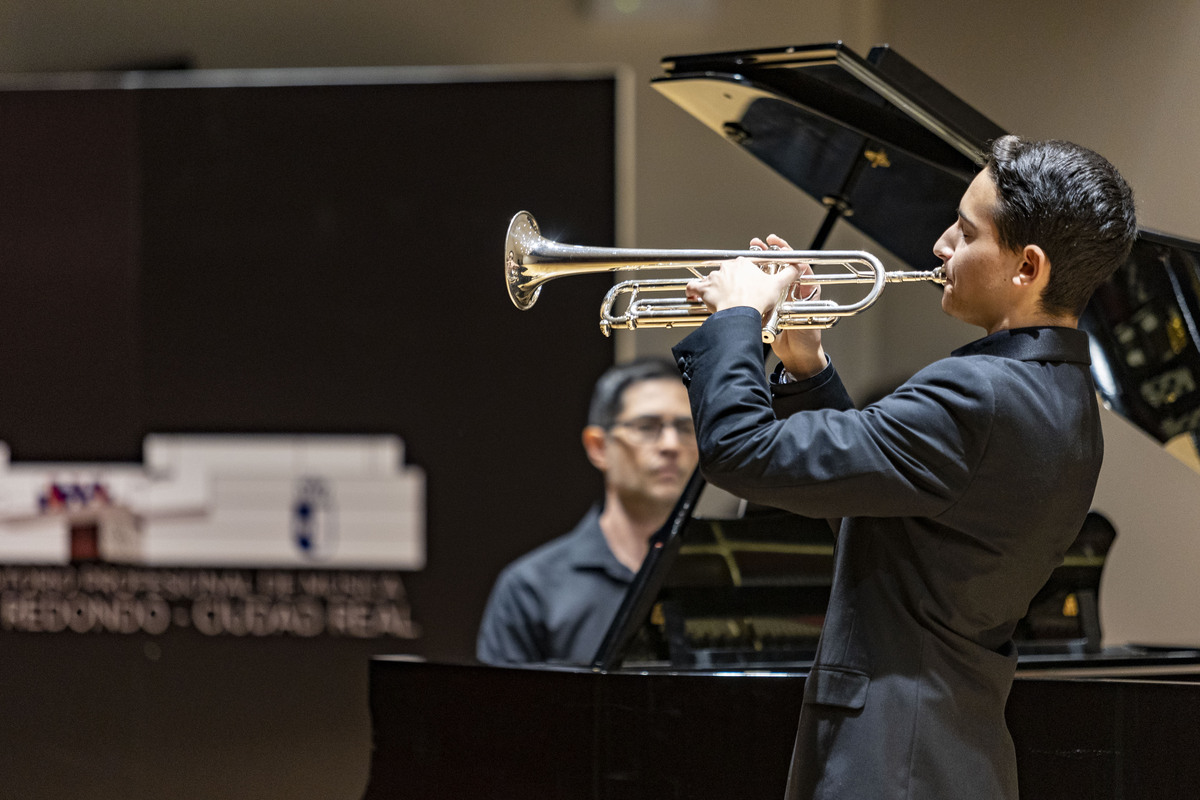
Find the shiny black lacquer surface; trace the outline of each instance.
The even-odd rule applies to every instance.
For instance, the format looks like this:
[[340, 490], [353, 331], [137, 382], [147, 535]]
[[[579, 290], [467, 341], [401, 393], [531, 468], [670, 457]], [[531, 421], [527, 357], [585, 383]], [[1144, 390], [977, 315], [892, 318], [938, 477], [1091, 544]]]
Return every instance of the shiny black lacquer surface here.
[[590, 671], [441, 665], [383, 660], [371, 664], [371, 697], [375, 749], [367, 798], [537, 798], [541, 800], [594, 798], [781, 797], [800, 703], [800, 679], [691, 674], [594, 673]]
[[[666, 58], [666, 74], [653, 82], [656, 89], [831, 210], [831, 218], [844, 219], [917, 270], [935, 267], [930, 247], [952, 218], [953, 210], [978, 167], [983, 143], [1005, 131], [979, 114], [889, 48], [877, 47], [862, 59], [839, 43], [778, 49]], [[829, 232], [823, 227], [818, 240]]]
[[[804, 680], [803, 673], [760, 675], [601, 673], [584, 670], [519, 669], [407, 662], [382, 658], [371, 663], [371, 700], [375, 748], [366, 800], [389, 798], [487, 798], [491, 800], [628, 800], [782, 798]], [[1017, 679], [1009, 700], [1008, 721], [1017, 750], [1022, 800], [1158, 800], [1178, 800], [1200, 784], [1200, 763], [1193, 754], [1200, 734], [1200, 685], [1183, 680], [1191, 676], [1164, 666], [1149, 681]]]
[[1200, 243], [1141, 229], [1130, 260], [1095, 294], [1080, 324], [1093, 338], [1093, 371], [1099, 392], [1110, 406], [1162, 443], [1182, 434], [1195, 437], [1200, 425]]

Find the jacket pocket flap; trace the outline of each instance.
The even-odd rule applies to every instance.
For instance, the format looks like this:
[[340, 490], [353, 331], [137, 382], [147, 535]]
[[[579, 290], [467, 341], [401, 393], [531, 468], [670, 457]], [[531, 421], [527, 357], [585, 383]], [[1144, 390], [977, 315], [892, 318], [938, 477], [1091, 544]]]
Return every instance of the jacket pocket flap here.
[[805, 693], [806, 700], [813, 703], [836, 706], [851, 709], [861, 709], [865, 704], [870, 678], [863, 673], [825, 667], [814, 667], [809, 673], [806, 680]]

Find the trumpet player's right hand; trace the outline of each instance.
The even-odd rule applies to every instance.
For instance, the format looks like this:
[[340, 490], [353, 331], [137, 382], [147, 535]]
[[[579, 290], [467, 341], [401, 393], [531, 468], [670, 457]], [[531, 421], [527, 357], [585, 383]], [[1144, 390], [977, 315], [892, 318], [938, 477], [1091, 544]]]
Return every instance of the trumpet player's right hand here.
[[[790, 375], [798, 381], [820, 373], [828, 363], [823, 350], [820, 329], [782, 329], [772, 343], [772, 349]], [[802, 264], [791, 279], [788, 300], [816, 300], [820, 298], [820, 286], [799, 284], [795, 282], [800, 276], [814, 273], [810, 265]], [[764, 249], [791, 249], [787, 242], [778, 236], [770, 235], [765, 241], [755, 238], [751, 243], [751, 248]]]

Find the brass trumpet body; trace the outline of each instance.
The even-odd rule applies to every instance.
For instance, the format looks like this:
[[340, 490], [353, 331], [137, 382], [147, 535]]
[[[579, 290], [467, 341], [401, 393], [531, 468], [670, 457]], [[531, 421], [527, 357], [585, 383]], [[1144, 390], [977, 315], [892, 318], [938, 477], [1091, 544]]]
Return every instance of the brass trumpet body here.
[[[786, 264], [809, 264], [814, 272], [797, 280], [763, 327], [763, 341], [772, 342], [780, 329], [829, 328], [842, 318], [863, 312], [877, 301], [885, 283], [919, 281], [945, 282], [941, 268], [929, 271], [887, 272], [876, 257], [864, 251], [847, 251], [647, 249], [591, 247], [561, 244], [542, 237], [533, 215], [523, 211], [512, 217], [505, 243], [505, 278], [510, 299], [520, 310], [527, 310], [535, 304], [543, 284], [558, 277], [627, 270], [686, 269], [699, 278], [725, 261], [746, 257], [765, 269], [775, 270]], [[645, 293], [683, 292], [690, 278], [623, 281], [613, 286], [602, 301], [600, 327], [606, 337], [613, 329], [664, 328], [700, 325], [711, 314], [703, 304], [682, 298], [643, 297]], [[866, 294], [857, 301], [845, 303], [794, 297], [798, 287], [829, 284], [870, 284]], [[839, 267], [841, 272], [817, 272], [820, 267]], [[618, 310], [617, 299], [626, 299], [623, 311]]]

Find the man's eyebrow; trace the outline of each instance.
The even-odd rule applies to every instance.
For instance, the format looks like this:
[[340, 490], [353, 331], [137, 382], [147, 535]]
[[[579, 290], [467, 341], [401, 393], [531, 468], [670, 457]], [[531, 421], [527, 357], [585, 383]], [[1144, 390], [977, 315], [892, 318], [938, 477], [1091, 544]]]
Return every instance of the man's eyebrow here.
[[975, 222], [969, 217], [964, 213], [961, 207], [959, 207], [956, 212], [960, 219], [972, 227], [977, 227]]

